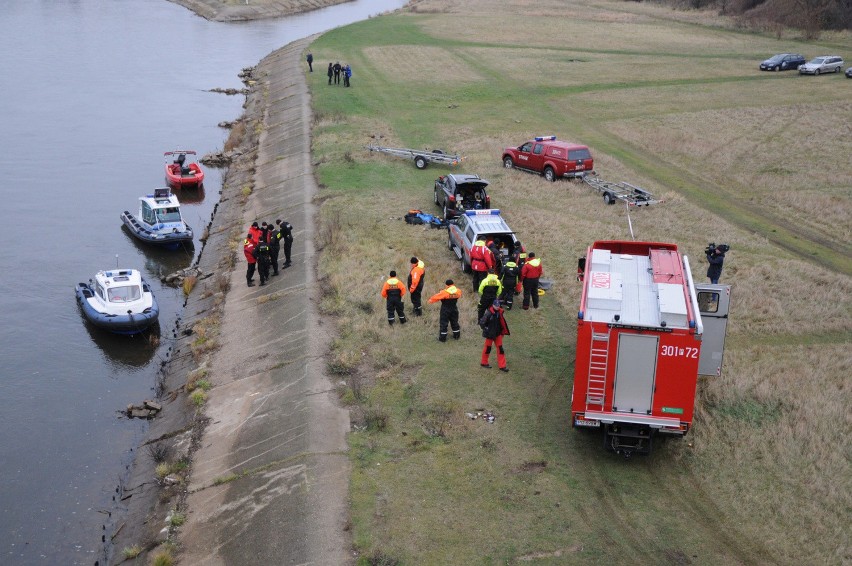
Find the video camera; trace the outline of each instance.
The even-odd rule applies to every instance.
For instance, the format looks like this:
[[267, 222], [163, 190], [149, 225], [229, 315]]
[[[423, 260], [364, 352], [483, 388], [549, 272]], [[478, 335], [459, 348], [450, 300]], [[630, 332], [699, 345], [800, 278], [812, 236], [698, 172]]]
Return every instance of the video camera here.
[[730, 246], [726, 244], [720, 244], [717, 246], [714, 242], [710, 242], [705, 250], [705, 255], [709, 255], [713, 254], [716, 249], [719, 249], [723, 254], [729, 252]]

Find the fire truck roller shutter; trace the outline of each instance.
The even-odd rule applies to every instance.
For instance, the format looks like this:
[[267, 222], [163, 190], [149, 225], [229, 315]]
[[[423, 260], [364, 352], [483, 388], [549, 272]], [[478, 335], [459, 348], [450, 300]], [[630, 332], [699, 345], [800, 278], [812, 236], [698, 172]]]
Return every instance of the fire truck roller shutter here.
[[618, 352], [613, 403], [613, 410], [620, 412], [631, 412], [642, 415], [650, 414], [652, 407], [659, 337], [654, 335], [641, 335], [622, 332], [618, 336]]

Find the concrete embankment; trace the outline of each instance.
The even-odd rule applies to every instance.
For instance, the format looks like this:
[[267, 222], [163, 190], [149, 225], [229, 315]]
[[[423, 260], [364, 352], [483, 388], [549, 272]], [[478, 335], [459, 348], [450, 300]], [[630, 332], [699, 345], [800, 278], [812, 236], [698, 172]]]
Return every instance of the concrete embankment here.
[[[209, 375], [214, 385], [205, 413], [211, 420], [194, 455], [187, 507], [188, 520], [181, 533], [182, 564], [244, 564], [247, 555], [257, 564], [288, 563], [344, 564], [350, 559], [345, 534], [349, 467], [344, 436], [349, 428], [348, 412], [337, 407], [333, 386], [323, 372], [325, 366], [323, 357], [329, 337], [320, 324], [317, 308], [319, 298], [314, 269], [316, 258], [313, 229], [315, 184], [310, 165], [310, 112], [309, 95], [301, 63], [308, 40], [301, 40], [272, 53], [259, 64], [254, 74], [258, 82], [248, 100], [247, 114], [260, 120], [246, 126], [260, 131], [252, 179], [253, 192], [248, 199], [241, 226], [246, 227], [253, 221], [284, 219], [295, 226], [293, 265], [265, 286], [246, 287], [242, 260], [233, 272], [222, 319], [220, 348], [213, 356]], [[238, 186], [228, 186], [228, 194], [240, 194]]]
[[[269, 55], [257, 66], [242, 120], [246, 132], [236, 160], [231, 164], [199, 263], [202, 279], [187, 301], [184, 316], [174, 334], [173, 354], [164, 374], [165, 409], [152, 424], [149, 446], [169, 446], [169, 460], [190, 459], [190, 479], [170, 486], [154, 481], [153, 462], [141, 453], [121, 496], [131, 510], [113, 535], [115, 548], [156, 540], [168, 512], [176, 507], [186, 518], [178, 534], [180, 564], [245, 564], [248, 556], [253, 564], [345, 564], [352, 560], [346, 529], [349, 466], [345, 436], [349, 429], [349, 414], [337, 406], [334, 386], [324, 373], [324, 353], [330, 338], [316, 310], [320, 294], [315, 280], [314, 211], [312, 200], [317, 190], [310, 163], [310, 101], [302, 65], [308, 39], [293, 43]], [[293, 264], [264, 286], [247, 287], [241, 243], [250, 222], [285, 220], [294, 226]], [[197, 415], [183, 388], [189, 374], [200, 371], [212, 387], [203, 407]], [[152, 542], [142, 546], [156, 553]]]

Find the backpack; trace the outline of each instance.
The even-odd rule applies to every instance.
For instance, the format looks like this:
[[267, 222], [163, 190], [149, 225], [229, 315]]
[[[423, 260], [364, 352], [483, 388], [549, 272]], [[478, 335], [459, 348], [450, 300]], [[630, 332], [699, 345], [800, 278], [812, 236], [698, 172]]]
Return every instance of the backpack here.
[[419, 216], [423, 212], [419, 210], [415, 210], [411, 209], [406, 213], [404, 218], [406, 223], [413, 224], [423, 224], [424, 222], [422, 218]]
[[479, 321], [479, 325], [482, 330], [482, 337], [489, 339], [495, 339], [501, 334], [501, 326], [499, 312], [494, 312], [489, 308]]

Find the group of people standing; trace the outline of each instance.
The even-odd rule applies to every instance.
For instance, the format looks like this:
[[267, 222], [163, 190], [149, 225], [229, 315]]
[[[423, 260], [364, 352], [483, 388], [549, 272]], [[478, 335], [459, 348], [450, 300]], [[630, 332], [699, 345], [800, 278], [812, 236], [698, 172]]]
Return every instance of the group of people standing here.
[[331, 85], [333, 80], [334, 84], [339, 85], [342, 76], [344, 86], [348, 88], [351, 84], [352, 69], [349, 64], [342, 65], [338, 62], [333, 63], [335, 64], [329, 63], [327, 72], [328, 78], [328, 84]]
[[476, 240], [470, 252], [474, 291], [483, 294], [483, 283], [490, 293], [494, 292], [494, 287], [498, 287], [495, 298], [499, 298], [509, 311], [513, 305], [513, 296], [523, 291], [523, 299], [522, 308], [527, 311], [531, 306], [537, 309], [539, 304], [538, 287], [543, 271], [540, 258], [536, 258], [535, 253], [527, 254], [521, 242], [515, 242], [511, 253], [504, 263], [503, 254], [494, 240]]
[[[540, 259], [533, 253], [524, 254], [519, 243], [516, 247], [519, 253], [511, 257], [504, 263], [500, 254], [491, 251], [491, 260], [483, 258], [483, 262], [490, 264], [484, 277], [477, 278], [478, 270], [474, 269], [474, 289], [479, 295], [477, 318], [485, 342], [482, 350], [481, 367], [492, 368], [489, 361], [492, 350], [496, 346], [498, 367], [501, 371], [508, 372], [502, 337], [510, 334], [504, 314], [504, 308], [511, 310], [514, 296], [524, 289], [524, 309], [528, 309], [531, 301], [535, 309], [539, 306], [538, 284], [543, 272]], [[401, 325], [406, 323], [403, 299], [406, 293], [410, 293], [413, 311], [417, 317], [422, 315], [421, 297], [425, 278], [425, 263], [416, 256], [410, 259], [411, 268], [405, 284], [399, 279], [395, 270], [391, 271], [381, 290], [381, 295], [386, 301], [388, 323], [392, 326], [398, 318]], [[447, 342], [449, 329], [452, 329], [453, 338], [459, 340], [461, 333], [458, 304], [463, 292], [451, 279], [447, 279], [443, 289], [429, 298], [428, 304], [441, 302], [438, 341]], [[500, 267], [499, 277], [496, 270], [498, 260]], [[487, 243], [478, 241], [482, 246], [487, 248]], [[473, 250], [471, 256], [473, 265]]]
[[[329, 62], [327, 72], [329, 85], [334, 84], [339, 85], [342, 77], [344, 87], [350, 87], [352, 74], [351, 66], [348, 64], [341, 65], [339, 61], [334, 63]], [[311, 52], [307, 52], [306, 59], [309, 68], [309, 72], [313, 73], [313, 56]]]
[[256, 269], [260, 277], [260, 286], [264, 286], [270, 277], [279, 275], [278, 257], [283, 243], [285, 259], [282, 269], [291, 266], [291, 254], [293, 238], [292, 231], [292, 225], [288, 222], [278, 219], [275, 224], [264, 222], [258, 226], [258, 222], [253, 222], [243, 243], [243, 249], [247, 264], [246, 278], [248, 287], [254, 286], [253, 280]]

